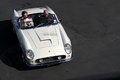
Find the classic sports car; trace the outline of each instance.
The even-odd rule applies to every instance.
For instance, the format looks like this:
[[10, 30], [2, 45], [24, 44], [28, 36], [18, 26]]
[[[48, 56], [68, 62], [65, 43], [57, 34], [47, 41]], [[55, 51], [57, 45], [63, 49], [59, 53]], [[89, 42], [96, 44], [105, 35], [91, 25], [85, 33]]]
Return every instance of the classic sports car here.
[[[37, 66], [41, 66], [55, 64], [65, 62], [72, 60], [73, 56], [72, 55], [72, 47], [71, 42], [66, 33], [63, 27], [60, 22], [60, 18], [59, 20], [56, 15], [52, 9], [47, 6], [45, 7], [33, 8], [21, 10], [15, 11], [17, 10], [14, 10], [12, 19], [13, 29], [16, 34], [21, 47], [23, 52], [22, 55], [22, 57], [26, 64], [27, 65], [31, 67]], [[34, 25], [35, 26], [21, 27], [18, 21], [22, 15], [21, 16], [22, 11], [26, 11], [28, 12], [28, 16], [32, 18]], [[52, 15], [53, 19], [52, 22], [50, 21], [44, 23], [43, 21], [42, 23], [38, 20], [41, 20], [41, 15], [43, 15], [44, 10], [48, 10], [48, 12]]]

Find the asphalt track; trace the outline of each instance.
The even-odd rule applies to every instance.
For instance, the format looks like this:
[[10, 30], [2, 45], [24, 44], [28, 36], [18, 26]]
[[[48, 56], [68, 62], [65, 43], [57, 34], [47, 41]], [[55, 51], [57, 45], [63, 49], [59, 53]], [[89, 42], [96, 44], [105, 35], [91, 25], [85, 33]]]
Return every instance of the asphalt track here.
[[[3, 0], [1, 1], [0, 2], [0, 80], [120, 80], [120, 0]], [[15, 35], [13, 34], [11, 21], [13, 9], [17, 10], [22, 9], [34, 7], [39, 7], [44, 6], [47, 5], [53, 9], [56, 13], [58, 17], [62, 19], [62, 23], [66, 31], [72, 42], [73, 48], [74, 59], [72, 61], [65, 63], [48, 67], [29, 68], [24, 65], [21, 58], [21, 50], [19, 47], [17, 39]]]

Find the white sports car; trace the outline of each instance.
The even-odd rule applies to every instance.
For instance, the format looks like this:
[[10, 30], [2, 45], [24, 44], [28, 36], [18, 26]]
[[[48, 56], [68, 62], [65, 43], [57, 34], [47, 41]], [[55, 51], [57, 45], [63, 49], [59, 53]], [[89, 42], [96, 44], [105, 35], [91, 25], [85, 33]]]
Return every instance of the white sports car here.
[[[31, 67], [37, 66], [41, 66], [55, 64], [65, 62], [72, 60], [73, 56], [72, 55], [72, 47], [71, 42], [59, 20], [53, 10], [47, 6], [45, 7], [33, 8], [21, 10], [15, 11], [17, 10], [14, 10], [12, 19], [12, 23], [14, 27], [13, 28], [16, 34], [21, 47], [23, 52], [23, 54], [22, 56], [27, 65]], [[20, 19], [22, 11], [26, 11], [28, 12], [28, 16], [32, 18], [34, 25], [34, 26], [23, 27], [19, 24], [18, 19]], [[44, 13], [43, 14], [44, 10], [48, 10], [49, 14], [51, 14], [51, 15], [53, 19], [52, 21], [42, 22], [41, 24], [41, 17]]]

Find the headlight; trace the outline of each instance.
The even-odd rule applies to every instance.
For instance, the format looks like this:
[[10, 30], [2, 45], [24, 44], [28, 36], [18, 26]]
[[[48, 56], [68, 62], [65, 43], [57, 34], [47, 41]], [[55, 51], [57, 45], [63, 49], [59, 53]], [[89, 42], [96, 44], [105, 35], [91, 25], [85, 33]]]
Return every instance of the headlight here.
[[27, 50], [26, 53], [26, 57], [29, 59], [33, 59], [34, 58], [34, 54], [32, 50]]
[[70, 54], [72, 50], [71, 45], [69, 44], [65, 44], [64, 47], [67, 54]]

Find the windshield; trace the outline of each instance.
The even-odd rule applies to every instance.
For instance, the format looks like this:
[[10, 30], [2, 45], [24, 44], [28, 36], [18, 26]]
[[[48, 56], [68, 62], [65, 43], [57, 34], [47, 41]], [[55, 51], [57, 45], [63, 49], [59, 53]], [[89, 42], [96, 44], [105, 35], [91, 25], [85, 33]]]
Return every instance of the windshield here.
[[[36, 14], [28, 15], [29, 18], [32, 18], [32, 21], [27, 21], [23, 24], [27, 23], [25, 24], [33, 22], [33, 25], [31, 26], [27, 26], [29, 25], [24, 26], [24, 27], [20, 25], [21, 29], [26, 29], [30, 28], [41, 27], [49, 25], [54, 25], [58, 23], [58, 21], [55, 15], [54, 14], [50, 14], [50, 12], [48, 17], [46, 17], [44, 13], [38, 13], [40, 14]], [[22, 23], [21, 22], [21, 24], [22, 24]]]

